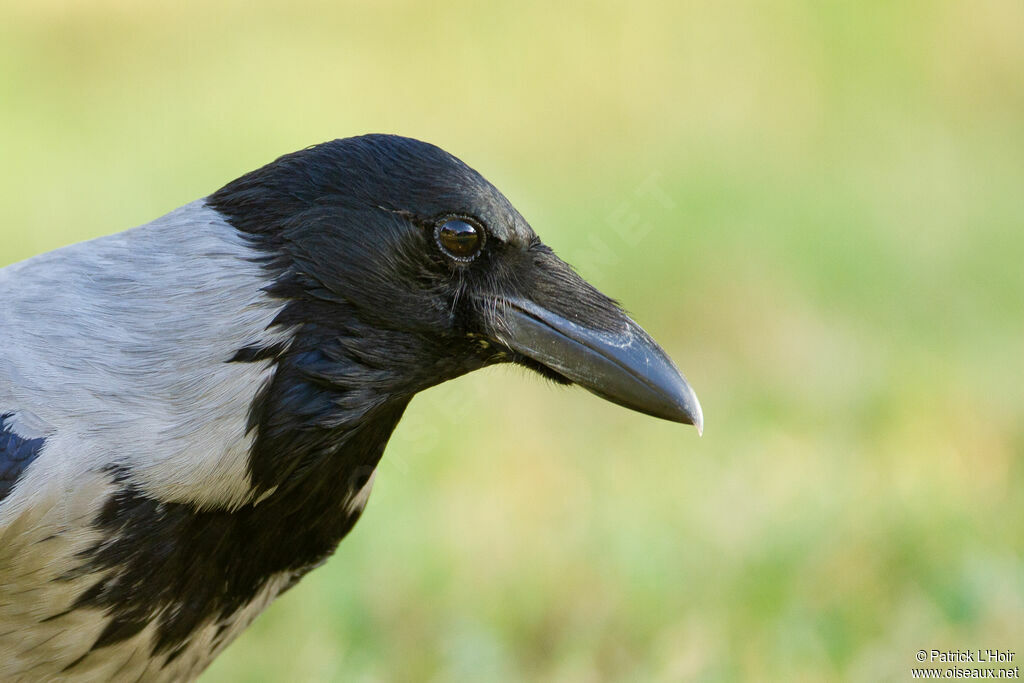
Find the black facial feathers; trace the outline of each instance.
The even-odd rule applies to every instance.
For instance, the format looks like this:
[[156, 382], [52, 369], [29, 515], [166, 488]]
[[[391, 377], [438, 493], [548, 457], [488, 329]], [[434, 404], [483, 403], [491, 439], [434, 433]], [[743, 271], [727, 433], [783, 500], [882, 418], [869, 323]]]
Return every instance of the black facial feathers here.
[[[259, 433], [250, 464], [255, 487], [261, 490], [292, 483], [293, 474], [313, 468], [319, 455], [309, 452], [284, 456], [277, 445], [290, 430], [337, 429], [371, 418], [374, 411], [392, 401], [408, 401], [416, 392], [498, 360], [496, 350], [479, 345], [480, 298], [473, 293], [492, 282], [504, 259], [527, 251], [537, 237], [501, 193], [465, 164], [433, 145], [397, 136], [371, 135], [328, 142], [285, 156], [225, 186], [206, 201], [254, 244], [254, 256], [266, 266], [269, 281], [265, 291], [287, 303], [274, 324], [295, 331], [288, 349], [243, 349], [235, 361], [276, 360], [275, 377], [254, 406], [252, 427]], [[452, 262], [434, 240], [438, 221], [462, 215], [487, 231], [487, 249], [473, 262]]]

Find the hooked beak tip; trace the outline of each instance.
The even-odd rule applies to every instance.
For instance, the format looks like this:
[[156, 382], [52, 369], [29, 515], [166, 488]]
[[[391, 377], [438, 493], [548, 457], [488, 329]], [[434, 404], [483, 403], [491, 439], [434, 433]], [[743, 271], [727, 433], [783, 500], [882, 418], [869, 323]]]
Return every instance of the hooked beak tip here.
[[692, 413], [690, 423], [696, 428], [699, 437], [703, 437], [704, 420], [702, 410], [700, 403], [696, 400], [696, 396], [694, 396], [694, 409]]
[[703, 436], [704, 419], [701, 405], [694, 391], [682, 376], [678, 374], [678, 382], [671, 392], [674, 396], [672, 414], [661, 415], [667, 419], [681, 423], [695, 426], [699, 436]]

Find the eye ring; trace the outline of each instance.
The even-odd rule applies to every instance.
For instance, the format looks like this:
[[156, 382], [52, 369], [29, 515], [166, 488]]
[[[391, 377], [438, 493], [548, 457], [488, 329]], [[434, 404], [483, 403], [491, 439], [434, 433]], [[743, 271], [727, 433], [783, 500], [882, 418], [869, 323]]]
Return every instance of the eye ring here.
[[462, 216], [449, 216], [438, 222], [434, 231], [435, 242], [440, 250], [449, 258], [461, 263], [467, 263], [475, 259], [481, 251], [486, 240], [486, 233], [477, 222]]

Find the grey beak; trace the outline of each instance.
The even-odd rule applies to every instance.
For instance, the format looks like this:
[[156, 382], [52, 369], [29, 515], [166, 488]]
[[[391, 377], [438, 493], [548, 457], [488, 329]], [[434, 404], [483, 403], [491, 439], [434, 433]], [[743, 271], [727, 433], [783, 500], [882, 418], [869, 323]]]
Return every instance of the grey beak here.
[[622, 312], [620, 331], [612, 332], [589, 328], [585, 320], [571, 321], [533, 302], [519, 298], [505, 298], [506, 309], [502, 319], [504, 329], [497, 333], [499, 341], [511, 349], [544, 365], [606, 400], [655, 417], [695, 426], [699, 434], [703, 431], [703, 415], [697, 396], [667, 355], [640, 326]]

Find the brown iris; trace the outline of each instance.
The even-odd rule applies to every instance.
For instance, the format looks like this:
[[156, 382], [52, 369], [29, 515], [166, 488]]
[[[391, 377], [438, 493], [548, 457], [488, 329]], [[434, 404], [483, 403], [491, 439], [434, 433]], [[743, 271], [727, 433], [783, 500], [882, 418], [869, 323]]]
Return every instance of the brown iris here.
[[483, 243], [483, 237], [482, 230], [476, 226], [462, 219], [450, 219], [439, 225], [436, 232], [437, 241], [441, 249], [450, 257], [460, 261], [469, 261], [479, 253]]

